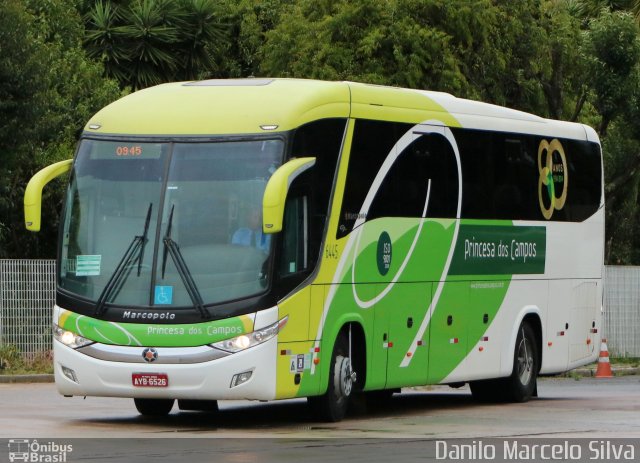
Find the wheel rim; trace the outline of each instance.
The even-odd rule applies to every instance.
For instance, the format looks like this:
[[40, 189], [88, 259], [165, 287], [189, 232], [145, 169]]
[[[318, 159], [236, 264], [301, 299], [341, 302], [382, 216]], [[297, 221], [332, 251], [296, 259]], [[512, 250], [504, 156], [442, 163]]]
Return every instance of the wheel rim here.
[[518, 374], [521, 384], [526, 385], [530, 383], [533, 373], [533, 365], [534, 363], [532, 346], [522, 330], [522, 338], [518, 347], [518, 356], [517, 360], [518, 368]]
[[336, 373], [335, 377], [336, 387], [336, 391], [338, 391], [339, 396], [345, 397], [349, 397], [351, 393], [353, 385], [352, 374], [351, 366], [349, 358], [339, 356], [336, 360]]

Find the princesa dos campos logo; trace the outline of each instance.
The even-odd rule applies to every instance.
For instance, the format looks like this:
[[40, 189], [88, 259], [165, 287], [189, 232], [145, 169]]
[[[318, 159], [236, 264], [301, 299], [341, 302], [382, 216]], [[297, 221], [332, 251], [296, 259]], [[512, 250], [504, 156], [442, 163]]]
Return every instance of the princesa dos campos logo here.
[[9, 460], [11, 463], [15, 462], [52, 463], [64, 463], [68, 461], [67, 456], [73, 451], [72, 444], [60, 444], [51, 441], [43, 443], [39, 442], [35, 439], [34, 440], [26, 439], [9, 439], [8, 446]]

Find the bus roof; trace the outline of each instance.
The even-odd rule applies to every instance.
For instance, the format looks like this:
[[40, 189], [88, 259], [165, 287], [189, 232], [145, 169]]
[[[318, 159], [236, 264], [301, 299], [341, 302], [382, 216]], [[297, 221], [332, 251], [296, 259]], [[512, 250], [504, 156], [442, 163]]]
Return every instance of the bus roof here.
[[523, 112], [485, 103], [458, 98], [446, 93], [407, 89], [350, 82], [337, 82], [297, 79], [250, 78], [246, 79], [211, 80], [163, 84], [136, 92], [122, 98], [103, 108], [86, 124], [86, 134], [123, 134], [139, 136], [176, 135], [211, 136], [233, 134], [252, 134], [287, 131], [316, 119], [349, 117], [396, 121], [416, 124], [429, 121], [454, 127], [461, 126], [480, 129], [530, 132], [579, 139], [594, 138], [592, 133], [585, 134], [585, 128], [579, 124], [548, 120]]

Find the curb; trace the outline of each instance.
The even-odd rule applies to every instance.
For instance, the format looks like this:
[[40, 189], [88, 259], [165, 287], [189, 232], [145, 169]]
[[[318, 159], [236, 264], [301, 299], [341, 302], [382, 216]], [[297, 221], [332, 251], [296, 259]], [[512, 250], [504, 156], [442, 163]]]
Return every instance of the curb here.
[[25, 375], [0, 375], [0, 384], [21, 383], [54, 383], [54, 374], [27, 374]]

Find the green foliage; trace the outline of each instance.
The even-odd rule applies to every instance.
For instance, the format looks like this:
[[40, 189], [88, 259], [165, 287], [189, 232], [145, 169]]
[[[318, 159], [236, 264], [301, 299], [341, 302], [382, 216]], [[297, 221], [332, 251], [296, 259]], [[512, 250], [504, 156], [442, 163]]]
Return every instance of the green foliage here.
[[117, 79], [123, 87], [128, 86], [138, 89], [173, 80], [187, 80], [215, 73], [217, 54], [227, 39], [227, 28], [218, 21], [217, 3], [213, 0], [137, 0], [120, 4], [107, 0], [99, 0], [85, 15], [86, 26], [85, 45], [88, 56], [104, 63], [106, 75]]
[[586, 70], [580, 51], [584, 35], [580, 27], [581, 23], [577, 17], [573, 16], [562, 2], [550, 2], [542, 3], [540, 19], [543, 32], [543, 45], [540, 56], [539, 78], [547, 105], [546, 115], [551, 118], [575, 121], [580, 115], [585, 105], [589, 90], [585, 82]]
[[222, 0], [220, 3], [221, 21], [229, 27], [229, 40], [220, 44], [220, 54], [221, 58], [218, 63], [219, 75], [223, 77], [246, 77], [256, 75], [261, 71], [259, 67], [262, 55], [262, 47], [265, 41], [265, 36], [267, 32], [275, 28], [280, 22], [280, 16], [283, 11], [291, 7], [295, 2], [291, 0]]
[[102, 66], [88, 60], [81, 46], [82, 24], [74, 0], [58, 0], [38, 1], [0, 0], [0, 240], [0, 257], [55, 257], [55, 238], [57, 230], [57, 215], [62, 195], [62, 182], [45, 190], [43, 214], [47, 225], [40, 235], [30, 235], [24, 231], [22, 205], [24, 189], [30, 177], [39, 169], [52, 162], [71, 157], [78, 132], [92, 113], [119, 96], [120, 92], [115, 82], [102, 79]]
[[456, 59], [452, 38], [445, 31], [431, 23], [435, 10], [448, 8], [445, 1], [439, 4], [409, 0], [392, 0], [384, 2], [374, 0], [325, 2], [302, 0], [283, 13], [278, 26], [267, 32], [261, 68], [264, 73], [279, 76], [303, 77], [336, 80], [352, 80], [417, 88], [432, 88], [459, 93], [466, 91], [467, 83]]
[[24, 360], [19, 350], [16, 346], [12, 345], [2, 345], [0, 348], [0, 371], [5, 370], [13, 370], [23, 368]]
[[49, 374], [53, 373], [53, 365], [51, 352], [43, 352], [30, 358], [25, 358], [17, 347], [13, 345], [0, 345], [0, 375], [4, 374], [9, 375], [32, 374]]
[[121, 87], [137, 89], [167, 81], [262, 75], [356, 81], [443, 91], [531, 112], [542, 116], [583, 122], [596, 127], [604, 144], [607, 203], [607, 257], [611, 262], [640, 263], [640, 234], [634, 233], [640, 225], [640, 125], [635, 123], [640, 117], [640, 0], [367, 0], [0, 0], [0, 257], [53, 256], [57, 218], [64, 182], [59, 180], [45, 190], [45, 231], [37, 236], [27, 234], [22, 227], [22, 194], [28, 178], [42, 166], [71, 156], [80, 129], [93, 112], [119, 96]]
[[542, 2], [538, 0], [508, 1], [468, 0], [373, 0], [320, 2], [301, 0], [283, 13], [279, 24], [265, 34], [261, 67], [262, 73], [271, 75], [328, 79], [342, 79], [451, 92], [459, 96], [480, 99], [541, 114], [564, 115], [570, 111], [572, 100], [564, 98], [565, 75], [575, 77], [570, 59], [575, 57], [575, 39], [580, 38], [579, 23], [555, 2]]
[[640, 116], [640, 30], [633, 15], [624, 11], [613, 11], [623, 7], [619, 5], [599, 10], [599, 14], [588, 21], [580, 51], [580, 57], [585, 69], [585, 77], [590, 93], [590, 101], [597, 115], [595, 124], [603, 142], [605, 170], [605, 194], [607, 206], [606, 239], [606, 259], [609, 263], [622, 264], [640, 263], [640, 238], [636, 232], [640, 226], [640, 130], [635, 122]]
[[571, 0], [569, 7], [571, 12], [577, 17], [588, 19], [598, 17], [601, 13], [611, 11], [631, 11], [637, 14], [640, 9], [640, 2], [637, 0]]
[[[637, 237], [637, 231], [640, 226], [640, 217], [638, 213], [638, 199], [640, 191], [640, 177], [637, 166], [640, 153], [640, 140], [629, 136], [630, 124], [624, 121], [617, 121], [612, 123], [606, 137], [603, 141], [603, 149], [607, 189], [606, 194], [607, 202], [606, 253], [610, 264], [628, 264], [640, 262], [640, 243]], [[619, 183], [612, 192], [612, 186]]]
[[599, 127], [599, 132], [604, 136], [608, 125], [615, 117], [630, 110], [629, 102], [634, 101], [630, 96], [637, 92], [638, 82], [638, 64], [640, 60], [640, 31], [631, 14], [622, 12], [611, 12], [604, 10], [601, 15], [591, 21], [589, 30], [586, 36], [583, 53], [592, 87], [595, 93], [594, 105], [602, 117]]

